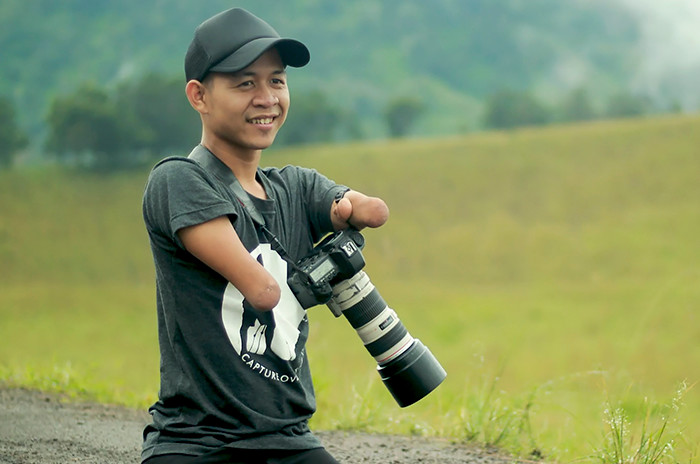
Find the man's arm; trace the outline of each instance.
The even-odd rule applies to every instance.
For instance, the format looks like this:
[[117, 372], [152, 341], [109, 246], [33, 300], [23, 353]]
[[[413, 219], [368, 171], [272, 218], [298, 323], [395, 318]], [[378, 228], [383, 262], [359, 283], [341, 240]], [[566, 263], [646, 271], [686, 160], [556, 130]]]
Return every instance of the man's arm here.
[[389, 216], [389, 210], [384, 201], [379, 198], [367, 196], [357, 191], [349, 190], [342, 199], [333, 203], [331, 207], [331, 220], [336, 231], [352, 226], [359, 230], [368, 227], [374, 228], [379, 227], [387, 221]]
[[281, 293], [278, 283], [267, 270], [251, 256], [244, 246], [227, 216], [222, 216], [212, 220], [196, 225], [181, 229], [177, 233], [185, 248], [202, 262], [220, 274], [235, 286], [255, 309], [262, 311], [272, 310], [279, 302]]

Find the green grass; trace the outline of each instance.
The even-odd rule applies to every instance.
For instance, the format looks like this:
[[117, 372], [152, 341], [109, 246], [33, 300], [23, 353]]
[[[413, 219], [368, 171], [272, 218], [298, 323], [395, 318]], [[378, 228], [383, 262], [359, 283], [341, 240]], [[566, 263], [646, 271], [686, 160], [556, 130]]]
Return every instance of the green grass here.
[[[339, 182], [386, 200], [393, 214], [384, 229], [366, 232], [368, 274], [411, 332], [431, 349], [449, 373], [446, 382], [419, 404], [399, 410], [380, 382], [373, 363], [349, 325], [322, 308], [313, 309], [309, 353], [319, 405], [312, 427], [442, 436], [506, 447], [522, 455], [565, 461], [576, 459], [593, 462], [691, 462], [700, 442], [700, 390], [692, 386], [700, 380], [700, 117], [675, 117], [662, 119], [607, 122], [429, 140], [411, 140], [307, 148], [266, 153], [265, 162], [276, 166], [291, 163], [314, 167]], [[0, 378], [4, 383], [67, 392], [78, 397], [145, 407], [156, 398], [158, 370], [152, 263], [140, 214], [140, 198], [147, 173], [105, 177], [49, 170], [0, 173]]]

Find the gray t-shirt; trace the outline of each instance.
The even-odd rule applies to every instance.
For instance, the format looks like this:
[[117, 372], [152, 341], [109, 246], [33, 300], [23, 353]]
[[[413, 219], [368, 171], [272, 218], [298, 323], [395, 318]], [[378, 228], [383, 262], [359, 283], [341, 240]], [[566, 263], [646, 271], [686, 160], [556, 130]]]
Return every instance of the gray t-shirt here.
[[[225, 177], [228, 168], [217, 159], [212, 173], [188, 158], [171, 158], [158, 164], [151, 173], [144, 193], [143, 212], [155, 263], [161, 382], [158, 401], [149, 409], [154, 421], [144, 431], [143, 460], [155, 455], [177, 453], [198, 455], [223, 446], [268, 449], [307, 449], [321, 446], [306, 424], [315, 410], [315, 399], [305, 347], [308, 331], [308, 318], [286, 283], [288, 264], [273, 250], [229, 187]], [[316, 242], [332, 229], [329, 211], [336, 194], [348, 189], [334, 183], [314, 170], [288, 166], [281, 169], [271, 168], [259, 169], [257, 175], [268, 196], [267, 201], [251, 197], [272, 232], [295, 261], [307, 254]], [[228, 281], [185, 250], [176, 233], [180, 229], [205, 222], [220, 216], [228, 216], [246, 249], [276, 278], [282, 291], [280, 303], [271, 312], [259, 312], [245, 302], [241, 293]]]

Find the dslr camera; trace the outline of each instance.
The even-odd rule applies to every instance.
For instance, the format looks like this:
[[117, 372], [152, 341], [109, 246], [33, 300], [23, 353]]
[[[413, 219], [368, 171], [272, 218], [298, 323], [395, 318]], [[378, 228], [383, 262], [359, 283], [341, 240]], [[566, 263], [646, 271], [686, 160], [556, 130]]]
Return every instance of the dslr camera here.
[[364, 271], [365, 261], [361, 251], [365, 242], [359, 231], [351, 228], [331, 234], [315, 246], [311, 253], [297, 262], [288, 279], [288, 284], [299, 302], [304, 309], [325, 303], [336, 317], [345, 316], [377, 363], [377, 370], [383, 382], [400, 407], [406, 407], [420, 400], [437, 387], [446, 378], [446, 372], [428, 348], [417, 339], [413, 338], [398, 317], [395, 311], [387, 305]]

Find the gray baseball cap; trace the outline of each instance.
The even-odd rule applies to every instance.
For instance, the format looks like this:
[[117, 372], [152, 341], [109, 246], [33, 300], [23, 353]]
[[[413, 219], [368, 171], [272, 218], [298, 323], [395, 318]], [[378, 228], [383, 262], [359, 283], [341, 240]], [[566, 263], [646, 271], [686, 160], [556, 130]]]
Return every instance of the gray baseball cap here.
[[248, 66], [271, 47], [276, 47], [284, 64], [293, 67], [302, 67], [309, 62], [310, 54], [306, 46], [299, 41], [289, 38], [283, 38], [267, 23], [244, 9], [232, 8], [207, 19], [197, 27], [185, 57], [185, 72], [187, 81], [194, 79], [201, 81], [209, 72], [236, 72]]

